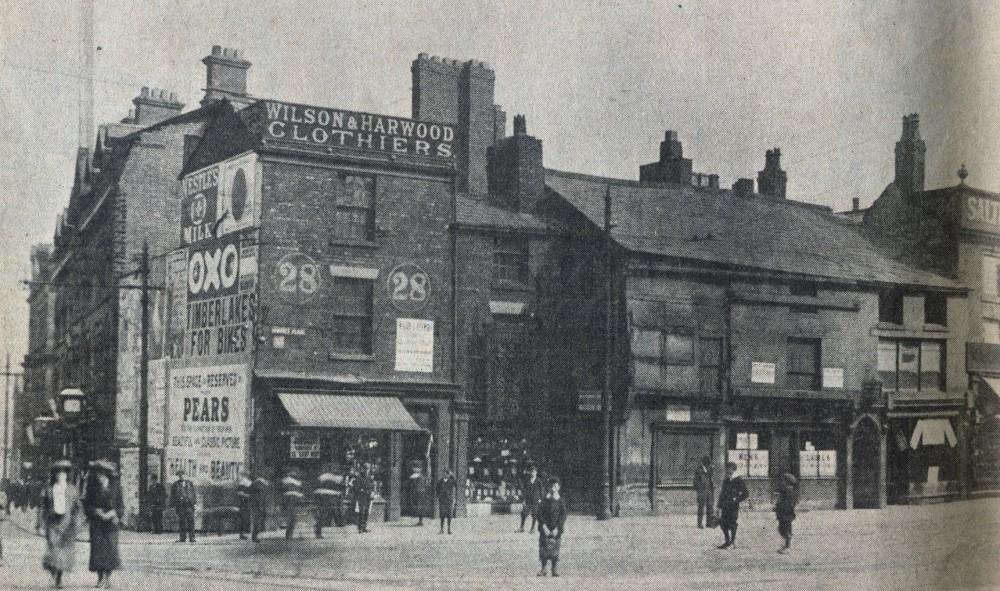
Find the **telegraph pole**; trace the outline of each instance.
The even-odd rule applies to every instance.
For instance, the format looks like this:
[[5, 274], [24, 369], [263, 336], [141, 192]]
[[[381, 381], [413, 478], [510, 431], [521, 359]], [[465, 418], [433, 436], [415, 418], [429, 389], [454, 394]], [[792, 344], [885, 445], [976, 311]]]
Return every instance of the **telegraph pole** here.
[[611, 456], [610, 452], [611, 434], [611, 395], [613, 358], [612, 349], [612, 301], [613, 291], [612, 268], [611, 211], [611, 190], [609, 185], [606, 191], [604, 206], [604, 244], [606, 261], [605, 270], [605, 317], [604, 354], [604, 380], [601, 403], [602, 417], [602, 480], [599, 500], [600, 504], [597, 515], [597, 520], [605, 520], [611, 518]]
[[149, 314], [148, 306], [149, 294], [149, 254], [148, 243], [144, 241], [140, 266], [141, 282], [141, 321], [140, 380], [139, 419], [139, 462], [138, 471], [139, 489], [138, 493], [139, 503], [139, 522], [143, 523], [141, 517], [145, 515], [146, 501], [146, 496], [148, 485], [148, 349]]
[[11, 376], [10, 367], [10, 353], [6, 352], [5, 383], [4, 425], [2, 475], [4, 480], [6, 480], [8, 473], [9, 437], [9, 409], [11, 400], [10, 391], [10, 380]]

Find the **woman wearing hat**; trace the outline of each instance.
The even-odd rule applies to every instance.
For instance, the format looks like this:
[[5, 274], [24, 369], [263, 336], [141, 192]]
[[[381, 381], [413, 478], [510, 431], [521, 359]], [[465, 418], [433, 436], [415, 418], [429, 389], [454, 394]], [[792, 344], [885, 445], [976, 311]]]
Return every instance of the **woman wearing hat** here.
[[93, 470], [95, 476], [94, 485], [85, 501], [86, 512], [89, 519], [90, 547], [89, 569], [98, 574], [97, 587], [110, 586], [111, 572], [120, 567], [119, 545], [118, 541], [120, 524], [124, 511], [122, 495], [115, 476], [116, 472], [115, 465], [105, 460], [99, 460], [94, 463]]
[[784, 540], [784, 546], [777, 551], [783, 554], [790, 549], [792, 534], [792, 523], [795, 518], [795, 509], [798, 500], [797, 479], [791, 473], [783, 473], [778, 492], [778, 499], [775, 505], [775, 511], [778, 522], [778, 531]]
[[57, 588], [62, 588], [62, 573], [71, 571], [74, 565], [74, 546], [81, 508], [78, 491], [74, 485], [69, 482], [69, 475], [72, 470], [72, 464], [67, 460], [60, 460], [52, 464], [49, 483], [42, 492], [36, 525], [36, 529], [40, 530], [44, 527], [46, 543], [46, 549], [43, 559], [43, 567], [49, 571]]

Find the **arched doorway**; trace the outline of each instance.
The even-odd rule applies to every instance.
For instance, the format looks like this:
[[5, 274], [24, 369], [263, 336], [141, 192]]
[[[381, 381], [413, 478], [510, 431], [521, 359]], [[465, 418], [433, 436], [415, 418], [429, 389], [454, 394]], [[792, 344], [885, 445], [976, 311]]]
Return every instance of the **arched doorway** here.
[[880, 497], [880, 428], [874, 419], [866, 416], [859, 421], [853, 431], [853, 464], [851, 468], [853, 472], [853, 508], [878, 508]]

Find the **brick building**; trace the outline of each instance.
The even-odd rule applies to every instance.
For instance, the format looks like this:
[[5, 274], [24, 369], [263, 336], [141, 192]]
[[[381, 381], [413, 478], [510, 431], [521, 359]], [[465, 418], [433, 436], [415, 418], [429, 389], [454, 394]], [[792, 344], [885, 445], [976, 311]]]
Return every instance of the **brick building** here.
[[[961, 167], [958, 185], [928, 190], [924, 185], [926, 144], [920, 135], [918, 115], [904, 116], [900, 139], [895, 146], [895, 178], [869, 208], [852, 214], [862, 218], [861, 230], [889, 256], [949, 277], [969, 289], [968, 304], [958, 316], [949, 308], [945, 314], [940, 300], [924, 300], [922, 310], [928, 324], [944, 324], [963, 332], [965, 387], [938, 393], [917, 391], [911, 385], [899, 382], [891, 400], [889, 428], [897, 444], [891, 447], [895, 470], [891, 475], [891, 496], [895, 501], [912, 502], [957, 496], [966, 493], [995, 491], [1000, 485], [1000, 397], [1000, 289], [997, 284], [1000, 248], [1000, 195], [965, 184], [968, 171]], [[895, 293], [895, 319], [880, 319], [902, 331], [898, 310], [919, 315], [921, 306], [904, 291]], [[956, 432], [956, 438], [934, 435], [928, 440], [925, 429], [929, 426]], [[894, 360], [887, 355], [880, 355], [880, 366], [891, 367]]]
[[[139, 258], [145, 242], [154, 255], [151, 266], [149, 345], [151, 393], [163, 392], [162, 355], [164, 294], [156, 278], [165, 275], [163, 255], [178, 246], [178, 234], [174, 230], [179, 213], [179, 201], [174, 198], [183, 160], [211, 121], [226, 109], [232, 110], [227, 99], [245, 95], [245, 86], [234, 86], [231, 79], [212, 78], [221, 65], [232, 63], [244, 73], [249, 64], [230, 51], [216, 47], [205, 60], [209, 74], [204, 106], [182, 114], [183, 104], [170, 92], [145, 87], [133, 101], [134, 109], [122, 122], [100, 125], [93, 150], [79, 150], [74, 183], [68, 206], [58, 220], [51, 251], [47, 257], [37, 256], [39, 283], [32, 287], [30, 308], [33, 344], [25, 363], [29, 370], [24, 406], [51, 416], [49, 405], [64, 388], [79, 388], [86, 397], [85, 414], [67, 450], [77, 462], [104, 456], [121, 462], [128, 512], [134, 516], [138, 503], [137, 480], [138, 410], [141, 338]], [[162, 421], [150, 420], [150, 466], [159, 474], [162, 448]], [[151, 416], [162, 416], [162, 405], [152, 404]], [[52, 337], [43, 344], [41, 334], [50, 329]], [[39, 439], [38, 446], [51, 444]]]

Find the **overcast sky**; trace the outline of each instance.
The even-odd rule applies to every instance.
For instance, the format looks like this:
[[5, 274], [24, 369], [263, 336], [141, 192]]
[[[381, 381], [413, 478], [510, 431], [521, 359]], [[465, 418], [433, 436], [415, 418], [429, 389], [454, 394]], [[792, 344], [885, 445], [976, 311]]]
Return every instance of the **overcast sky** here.
[[[543, 139], [545, 165], [558, 169], [637, 179], [639, 165], [656, 159], [664, 130], [677, 129], [696, 171], [719, 173], [723, 187], [762, 168], [766, 148], [781, 147], [789, 197], [846, 210], [855, 196], [867, 206], [892, 178], [894, 142], [899, 138], [902, 114], [918, 111], [927, 148], [927, 184], [929, 188], [956, 184], [955, 170], [965, 161], [973, 186], [1000, 191], [1000, 120], [996, 107], [1000, 88], [1000, 11], [996, 2], [852, 1], [780, 2], [473, 2], [274, 2], [98, 0], [96, 11], [96, 121], [103, 122], [124, 118], [141, 85], [175, 90], [190, 109], [197, 106], [205, 80], [201, 59], [214, 44], [243, 49], [251, 62], [250, 91], [256, 96], [406, 116], [410, 115], [410, 62], [420, 52], [489, 62], [496, 70], [496, 98], [509, 114], [526, 113], [529, 133]], [[29, 277], [29, 245], [52, 240], [56, 216], [68, 202], [78, 127], [77, 3], [0, 0], [0, 184], [3, 190], [0, 217], [0, 331], [17, 362], [26, 348], [27, 292], [20, 282]]]

